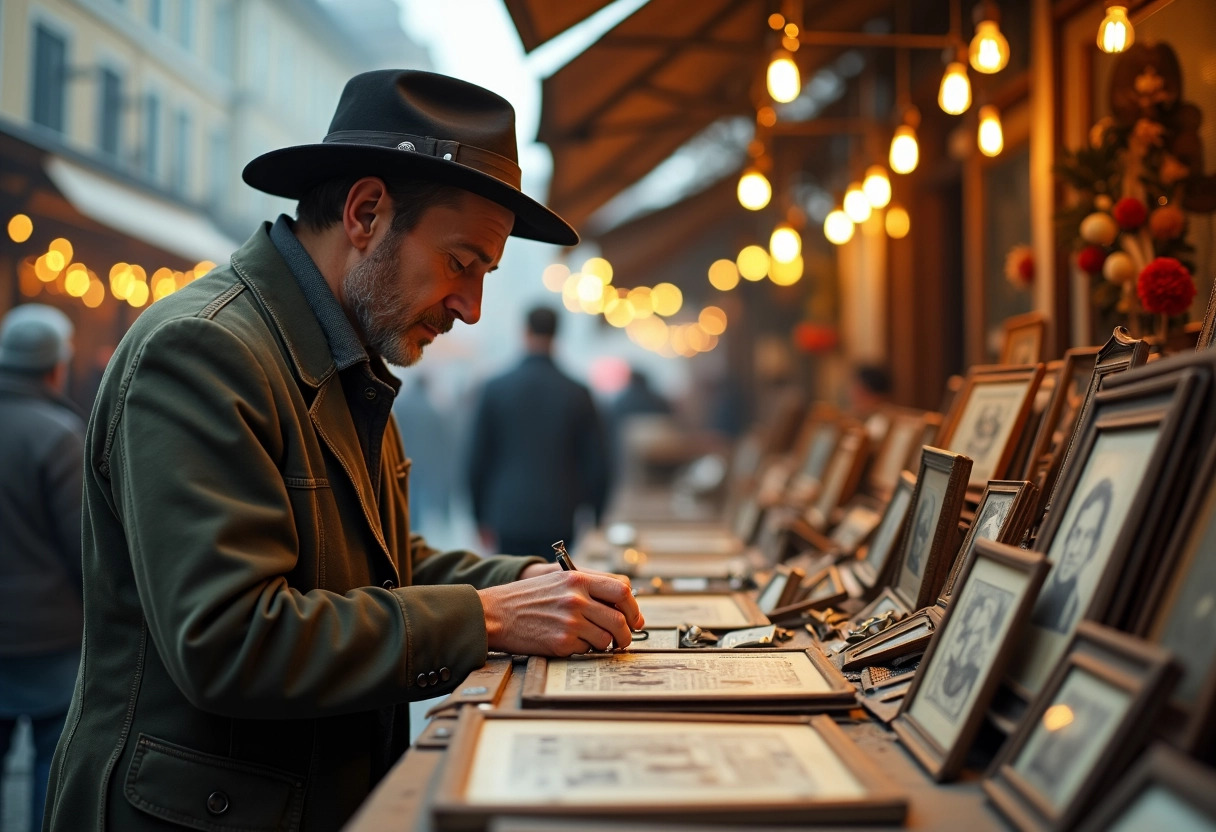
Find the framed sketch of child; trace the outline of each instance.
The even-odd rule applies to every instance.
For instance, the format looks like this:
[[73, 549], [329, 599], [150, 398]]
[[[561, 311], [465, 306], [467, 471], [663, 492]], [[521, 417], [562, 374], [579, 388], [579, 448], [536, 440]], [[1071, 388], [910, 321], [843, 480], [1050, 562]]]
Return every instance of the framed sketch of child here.
[[975, 512], [975, 517], [965, 536], [952, 564], [939, 598], [939, 604], [948, 602], [958, 578], [978, 540], [988, 540], [1017, 546], [1030, 525], [1037, 499], [1037, 487], [1026, 481], [993, 481], [989, 482], [981, 496]]
[[1079, 832], [1135, 832], [1142, 830], [1216, 832], [1216, 772], [1163, 744], [1155, 744], [1147, 750], [1125, 776], [1107, 794], [1100, 805], [1078, 828]]
[[1131, 636], [1093, 622], [1081, 622], [1063, 658], [994, 762], [982, 788], [1000, 812], [1021, 830], [1064, 830], [1072, 827], [1091, 810], [1096, 798], [1139, 752], [1176, 677], [1176, 667], [1167, 651]]
[[1031, 312], [1007, 318], [1003, 323], [1004, 337], [999, 363], [1003, 365], [1022, 365], [1038, 363], [1041, 359], [1046, 327], [1046, 318], [1042, 313]]
[[881, 520], [871, 537], [868, 545], [858, 551], [857, 558], [846, 563], [866, 590], [871, 591], [878, 587], [888, 572], [892, 554], [901, 544], [904, 531], [905, 521], [916, 484], [915, 475], [905, 471], [900, 474], [899, 482], [885, 508]]
[[1013, 645], [1021, 632], [1048, 565], [1041, 555], [981, 540], [958, 583], [958, 588], [930, 644], [892, 727], [918, 762], [938, 781], [954, 779], [961, 767], [1003, 673]]
[[918, 609], [934, 602], [941, 587], [958, 544], [958, 524], [973, 463], [968, 457], [927, 446], [923, 451], [915, 490], [912, 497], [901, 545], [897, 552], [892, 587], [910, 609]]
[[522, 816], [754, 824], [759, 816], [772, 823], [901, 823], [906, 814], [907, 798], [826, 716], [802, 718], [725, 715], [667, 715], [619, 712], [488, 712], [463, 710], [432, 807], [438, 829], [484, 829], [491, 816]]
[[967, 456], [973, 460], [969, 484], [978, 493], [990, 479], [1005, 479], [1017, 444], [1030, 412], [1044, 369], [1042, 364], [1020, 366], [978, 366], [971, 368], [955, 409], [957, 415], [953, 423], [944, 427], [935, 444], [941, 448]]

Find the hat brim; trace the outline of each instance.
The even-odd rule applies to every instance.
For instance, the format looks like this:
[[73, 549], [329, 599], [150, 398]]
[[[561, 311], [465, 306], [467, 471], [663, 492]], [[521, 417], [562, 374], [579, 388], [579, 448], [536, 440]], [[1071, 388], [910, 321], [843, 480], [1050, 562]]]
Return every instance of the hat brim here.
[[326, 143], [281, 148], [259, 156], [246, 165], [241, 176], [248, 185], [262, 191], [291, 199], [298, 199], [317, 185], [331, 178], [352, 175], [384, 175], [397, 174], [451, 185], [475, 193], [513, 212], [515, 220], [511, 236], [566, 246], [576, 245], [580, 239], [575, 229], [554, 212], [517, 189], [493, 177], [458, 163], [422, 154], [373, 145]]

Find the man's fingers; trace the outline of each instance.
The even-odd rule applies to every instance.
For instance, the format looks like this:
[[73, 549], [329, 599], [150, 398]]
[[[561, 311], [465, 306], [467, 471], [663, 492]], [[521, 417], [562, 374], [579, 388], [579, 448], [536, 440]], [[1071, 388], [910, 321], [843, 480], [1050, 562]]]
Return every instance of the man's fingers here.
[[641, 629], [644, 625], [644, 621], [636, 600], [630, 591], [629, 587], [614, 579], [606, 576], [589, 576], [588, 587], [589, 594], [595, 599], [615, 607], [625, 616], [626, 622], [631, 629]]
[[[616, 647], [625, 647], [630, 644], [632, 637], [624, 615], [616, 609], [601, 603], [590, 603], [584, 615], [587, 621], [597, 627], [602, 631], [599, 635], [588, 636], [580, 634], [583, 638], [598, 641], [615, 642]], [[597, 649], [607, 649], [608, 643], [597, 644]]]

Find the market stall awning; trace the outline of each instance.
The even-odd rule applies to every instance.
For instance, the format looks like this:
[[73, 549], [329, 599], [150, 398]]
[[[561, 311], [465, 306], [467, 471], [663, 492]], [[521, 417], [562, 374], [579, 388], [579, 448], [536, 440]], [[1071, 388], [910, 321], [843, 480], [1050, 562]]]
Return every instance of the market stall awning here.
[[530, 52], [603, 8], [612, 4], [615, 0], [503, 0], [518, 32], [526, 52]]

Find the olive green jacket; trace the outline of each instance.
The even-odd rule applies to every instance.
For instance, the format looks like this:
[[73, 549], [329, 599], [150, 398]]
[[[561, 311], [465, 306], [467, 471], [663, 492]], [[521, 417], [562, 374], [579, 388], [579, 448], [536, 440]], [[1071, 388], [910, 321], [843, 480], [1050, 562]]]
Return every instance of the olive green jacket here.
[[531, 560], [434, 551], [408, 529], [407, 462], [390, 419], [376, 494], [326, 339], [298, 284], [269, 238], [267, 224], [218, 270], [148, 308], [123, 339], [105, 375], [86, 437], [83, 536], [85, 644], [77, 687], [52, 767], [45, 826], [57, 830], [309, 830], [338, 828], [407, 742], [404, 702], [448, 693], [487, 657], [483, 612], [475, 589], [514, 580]]

